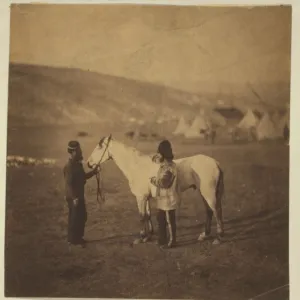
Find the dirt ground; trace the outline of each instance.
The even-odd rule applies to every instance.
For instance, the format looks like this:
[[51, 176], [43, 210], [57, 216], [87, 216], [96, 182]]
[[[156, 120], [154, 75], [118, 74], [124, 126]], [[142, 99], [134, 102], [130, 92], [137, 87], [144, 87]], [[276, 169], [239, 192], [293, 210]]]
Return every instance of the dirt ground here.
[[[212, 245], [211, 241], [197, 242], [198, 234], [202, 231], [205, 218], [204, 206], [192, 191], [185, 193], [180, 218], [178, 222], [178, 247], [167, 251], [160, 251], [154, 243], [130, 246], [139, 228], [139, 221], [137, 207], [125, 178], [112, 161], [104, 166], [103, 172], [107, 203], [98, 211], [96, 205], [96, 180], [91, 178], [86, 187], [88, 218], [86, 230], [87, 248], [73, 248], [69, 251], [66, 241], [67, 210], [64, 198], [62, 167], [67, 158], [65, 145], [69, 139], [76, 137], [76, 128], [33, 128], [29, 129], [10, 129], [8, 139], [8, 154], [59, 159], [56, 166], [31, 166], [7, 169], [5, 272], [5, 296], [18, 297], [86, 297], [159, 298], [227, 299], [234, 300], [247, 299], [289, 283], [288, 268], [289, 146], [281, 144], [239, 145], [203, 145], [197, 141], [186, 143], [173, 141], [176, 157], [198, 153], [208, 154], [219, 160], [224, 169], [226, 194], [223, 203], [225, 226], [224, 242], [218, 246]], [[104, 133], [90, 128], [91, 136], [79, 138], [86, 157]], [[288, 289], [285, 288], [258, 299], [284, 300], [289, 298]], [[137, 144], [138, 148], [148, 153], [155, 151], [157, 142]]]

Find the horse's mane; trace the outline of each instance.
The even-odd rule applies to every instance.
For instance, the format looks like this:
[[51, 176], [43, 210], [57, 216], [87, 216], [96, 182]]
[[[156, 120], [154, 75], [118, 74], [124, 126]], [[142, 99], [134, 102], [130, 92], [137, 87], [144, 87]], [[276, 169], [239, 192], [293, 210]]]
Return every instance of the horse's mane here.
[[106, 137], [102, 137], [99, 142], [99, 145], [102, 149], [103, 143]]
[[114, 139], [112, 140], [119, 145], [120, 145], [130, 152], [134, 154], [137, 158], [144, 159], [148, 161], [152, 161], [149, 155], [147, 155], [143, 153], [134, 147], [124, 143], [118, 140]]
[[[124, 143], [117, 139], [113, 137], [114, 138], [111, 138], [112, 141], [122, 146], [133, 153], [138, 157], [144, 158], [145, 157], [149, 158], [150, 160], [149, 156], [148, 156], [140, 151], [134, 147]], [[105, 136], [101, 138], [99, 142], [99, 145], [102, 149], [104, 141], [108, 138]]]
[[153, 162], [150, 156], [144, 153], [143, 153], [134, 147], [113, 138], [112, 141], [114, 143], [124, 150], [125, 151], [123, 152], [128, 154], [128, 158], [130, 157], [131, 166], [134, 168], [137, 165], [144, 170], [153, 170], [151, 169], [157, 165], [157, 164]]

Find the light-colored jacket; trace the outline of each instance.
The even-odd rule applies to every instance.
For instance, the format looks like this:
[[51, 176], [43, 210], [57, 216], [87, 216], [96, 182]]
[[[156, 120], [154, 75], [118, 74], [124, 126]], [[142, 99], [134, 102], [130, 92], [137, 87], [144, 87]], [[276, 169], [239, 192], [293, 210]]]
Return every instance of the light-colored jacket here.
[[152, 178], [151, 182], [157, 187], [156, 194], [157, 204], [157, 208], [165, 211], [172, 210], [176, 209], [179, 198], [177, 180], [177, 169], [176, 164], [172, 161], [165, 161], [161, 163], [161, 164], [156, 178]]

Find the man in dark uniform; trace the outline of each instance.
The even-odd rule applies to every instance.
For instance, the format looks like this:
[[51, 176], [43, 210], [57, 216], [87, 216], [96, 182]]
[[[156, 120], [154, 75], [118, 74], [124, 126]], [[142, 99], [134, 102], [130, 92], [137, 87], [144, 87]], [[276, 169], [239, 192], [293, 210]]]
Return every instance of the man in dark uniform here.
[[65, 166], [63, 170], [65, 182], [66, 201], [67, 201], [69, 210], [68, 221], [68, 243], [75, 245], [85, 245], [85, 240], [83, 239], [84, 233], [85, 224], [87, 220], [87, 215], [84, 196], [84, 188], [86, 180], [97, 174], [98, 170], [98, 167], [87, 173], [83, 170], [82, 159], [83, 159], [82, 152], [79, 142], [75, 141], [70, 141], [68, 144], [68, 152], [70, 155], [69, 161]]
[[[157, 153], [153, 158], [154, 161], [160, 164], [157, 176], [151, 178], [151, 183], [157, 187], [156, 195], [157, 205], [158, 236], [159, 234], [158, 245], [162, 248], [170, 248], [176, 246], [176, 218], [175, 214], [180, 195], [178, 194], [177, 175], [177, 168], [173, 158], [174, 158], [171, 145], [168, 140], [164, 140], [159, 145]], [[169, 238], [167, 241], [167, 229], [168, 228]]]

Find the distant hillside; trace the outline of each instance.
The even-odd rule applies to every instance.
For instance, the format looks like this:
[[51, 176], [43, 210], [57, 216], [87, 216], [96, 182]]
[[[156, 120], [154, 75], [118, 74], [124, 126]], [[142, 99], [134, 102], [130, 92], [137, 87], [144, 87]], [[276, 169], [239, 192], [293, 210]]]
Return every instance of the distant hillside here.
[[127, 120], [133, 117], [137, 119], [153, 118], [152, 114], [158, 115], [165, 114], [184, 113], [190, 110], [187, 104], [188, 100], [192, 100], [192, 94], [177, 92], [168, 88], [121, 78], [73, 69], [62, 69], [38, 66], [11, 64], [9, 74], [9, 93], [8, 114], [10, 121], [26, 124], [61, 124], [95, 122], [113, 122]]
[[[216, 95], [197, 95], [158, 85], [85, 71], [74, 69], [53, 68], [42, 66], [11, 64], [9, 72], [9, 92], [8, 111], [9, 125], [20, 124], [24, 125], [86, 123], [127, 121], [131, 118], [142, 119], [148, 121], [154, 121], [161, 116], [167, 116], [194, 115], [198, 112], [200, 107], [215, 106], [217, 102]], [[254, 106], [256, 100], [252, 103], [244, 103], [242, 99], [235, 99], [243, 106]], [[232, 97], [228, 102], [235, 102]]]

